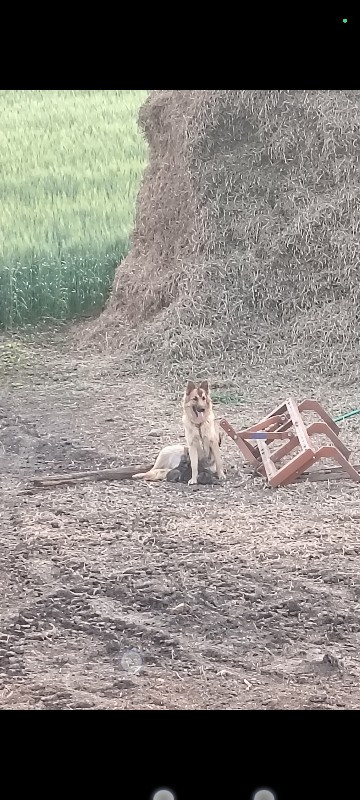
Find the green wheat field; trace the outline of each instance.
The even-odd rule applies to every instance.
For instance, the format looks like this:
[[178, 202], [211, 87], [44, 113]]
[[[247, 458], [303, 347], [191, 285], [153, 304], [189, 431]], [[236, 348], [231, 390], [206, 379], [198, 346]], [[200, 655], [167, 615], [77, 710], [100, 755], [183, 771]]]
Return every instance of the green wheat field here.
[[138, 110], [147, 97], [147, 91], [69, 91], [7, 91], [1, 90], [0, 97], [0, 328], [10, 328], [40, 321], [66, 319], [101, 309], [107, 299], [116, 267], [128, 250], [134, 219], [136, 197], [147, 158], [147, 146], [137, 124]]

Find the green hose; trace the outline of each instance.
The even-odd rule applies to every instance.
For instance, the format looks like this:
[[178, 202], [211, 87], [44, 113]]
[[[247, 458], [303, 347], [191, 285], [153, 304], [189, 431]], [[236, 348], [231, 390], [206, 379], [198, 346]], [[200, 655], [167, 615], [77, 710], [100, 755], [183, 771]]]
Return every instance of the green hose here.
[[360, 414], [360, 409], [356, 409], [356, 410], [351, 411], [344, 414], [336, 418], [334, 421], [337, 423], [350, 418], [359, 414]]

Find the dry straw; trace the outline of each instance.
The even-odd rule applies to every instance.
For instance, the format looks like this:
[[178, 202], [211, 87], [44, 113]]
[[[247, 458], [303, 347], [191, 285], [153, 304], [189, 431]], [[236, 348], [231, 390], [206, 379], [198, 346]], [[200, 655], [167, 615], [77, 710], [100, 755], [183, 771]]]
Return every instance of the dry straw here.
[[239, 361], [251, 365], [272, 364], [278, 368], [295, 367], [299, 362], [308, 369], [329, 376], [356, 370], [359, 333], [360, 267], [359, 211], [360, 91], [153, 91], [140, 112], [140, 121], [150, 146], [150, 160], [139, 195], [132, 249], [117, 271], [113, 292], [104, 313], [90, 334], [110, 346], [124, 346], [135, 365], [151, 364], [167, 376], [213, 368], [226, 372]]

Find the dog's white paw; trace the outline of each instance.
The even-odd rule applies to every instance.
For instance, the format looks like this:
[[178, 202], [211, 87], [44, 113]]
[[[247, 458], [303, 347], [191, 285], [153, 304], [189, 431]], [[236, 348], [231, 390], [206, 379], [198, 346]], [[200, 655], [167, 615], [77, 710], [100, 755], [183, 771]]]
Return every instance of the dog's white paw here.
[[196, 485], [197, 483], [197, 478], [193, 478], [193, 477], [188, 481], [188, 485]]
[[226, 475], [225, 472], [221, 471], [219, 474], [219, 478], [220, 480], [224, 480], [226, 479]]

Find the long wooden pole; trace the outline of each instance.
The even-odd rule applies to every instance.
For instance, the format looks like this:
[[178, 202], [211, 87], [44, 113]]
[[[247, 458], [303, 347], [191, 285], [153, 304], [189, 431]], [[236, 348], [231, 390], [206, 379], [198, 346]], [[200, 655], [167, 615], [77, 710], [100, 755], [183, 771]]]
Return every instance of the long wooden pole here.
[[50, 488], [54, 486], [90, 481], [119, 481], [131, 478], [135, 475], [142, 472], [146, 472], [153, 467], [153, 463], [147, 464], [129, 466], [113, 469], [102, 469], [89, 471], [73, 472], [61, 474], [56, 474], [42, 477], [38, 477], [33, 480], [33, 486], [40, 488]]

